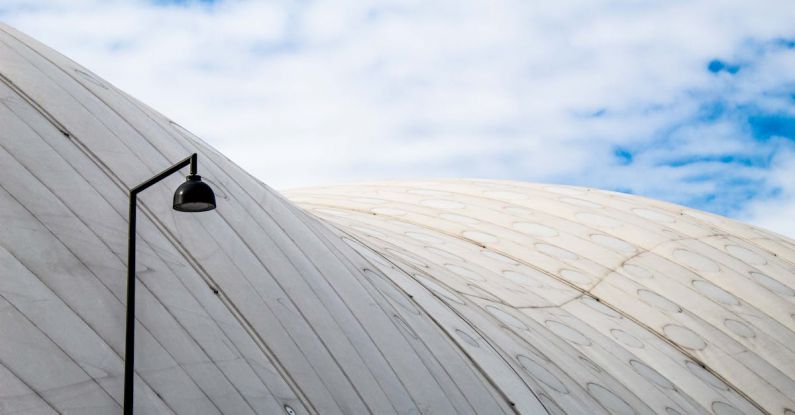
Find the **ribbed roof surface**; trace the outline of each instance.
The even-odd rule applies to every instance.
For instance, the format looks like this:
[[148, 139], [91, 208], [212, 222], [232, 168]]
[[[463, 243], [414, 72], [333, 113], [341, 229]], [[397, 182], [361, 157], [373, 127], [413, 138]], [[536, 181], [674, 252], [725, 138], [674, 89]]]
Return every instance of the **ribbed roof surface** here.
[[136, 355], [136, 413], [225, 414], [320, 413], [494, 413], [510, 411], [509, 403], [427, 313], [398, 311], [391, 298], [409, 298], [324, 225], [290, 203], [180, 127], [59, 54], [7, 26], [0, 26], [0, 337], [0, 413], [119, 413], [122, 398], [128, 190], [193, 152], [199, 152], [199, 173], [213, 185], [218, 198], [218, 210], [198, 215], [171, 210], [172, 192], [182, 180], [177, 174], [140, 194], [138, 221], [138, 284]]
[[289, 192], [290, 197], [322, 218], [318, 219], [268, 188], [181, 127], [66, 58], [9, 27], [0, 25], [0, 362], [0, 413], [119, 413], [122, 394], [128, 189], [191, 153], [199, 152], [199, 172], [217, 190], [218, 210], [190, 215], [171, 210], [170, 199], [181, 178], [176, 175], [142, 193], [139, 202], [136, 373], [136, 413], [299, 413], [670, 413], [783, 413], [794, 406], [795, 242], [727, 219], [640, 198], [584, 189], [482, 181], [382, 183]]
[[[288, 197], [382, 255], [424, 285], [434, 298], [418, 293], [413, 298], [421, 305], [439, 300], [471, 325], [463, 328], [439, 318], [439, 322], [512, 399], [523, 394], [521, 385], [527, 385], [552, 413], [596, 413], [600, 407], [611, 413], [719, 413], [790, 413], [795, 395], [795, 243], [778, 235], [715, 215], [639, 197], [591, 189], [498, 181], [448, 180], [419, 182], [389, 182], [291, 191]], [[514, 376], [503, 375], [482, 349], [497, 353], [513, 370]]]

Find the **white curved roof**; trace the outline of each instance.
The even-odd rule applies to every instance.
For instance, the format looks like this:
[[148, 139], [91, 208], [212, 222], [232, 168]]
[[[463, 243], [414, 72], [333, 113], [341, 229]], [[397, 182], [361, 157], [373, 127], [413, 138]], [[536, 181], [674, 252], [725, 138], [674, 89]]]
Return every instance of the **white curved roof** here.
[[[419, 182], [391, 182], [288, 191], [288, 197], [401, 267], [472, 324], [479, 333], [459, 333], [454, 325], [445, 329], [460, 336], [463, 348], [494, 347], [551, 412], [586, 413], [601, 405], [612, 413], [757, 413], [759, 409], [779, 414], [794, 406], [795, 386], [795, 244], [784, 237], [718, 216], [636, 196], [583, 188], [481, 180], [447, 180]], [[512, 391], [509, 379], [493, 376], [505, 391]]]
[[636, 197], [585, 189], [483, 181], [381, 183], [292, 191], [288, 196], [320, 217], [320, 221], [267, 187], [181, 127], [66, 58], [7, 26], [0, 25], [0, 348], [0, 413], [117, 413], [122, 399], [128, 189], [194, 151], [199, 153], [199, 173], [210, 181], [219, 197], [217, 211], [190, 215], [170, 209], [171, 193], [181, 179], [175, 175], [141, 194], [139, 207], [136, 372], [136, 413], [561, 413], [787, 413], [794, 405], [795, 242], [721, 217]]

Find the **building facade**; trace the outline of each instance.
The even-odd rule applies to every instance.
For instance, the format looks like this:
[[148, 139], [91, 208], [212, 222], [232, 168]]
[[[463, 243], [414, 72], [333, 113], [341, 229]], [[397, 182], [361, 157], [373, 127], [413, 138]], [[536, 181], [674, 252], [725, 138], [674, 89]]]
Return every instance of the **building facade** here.
[[195, 151], [200, 157], [200, 173], [216, 189], [217, 211], [189, 215], [171, 210], [172, 191], [182, 179], [175, 176], [141, 194], [139, 202], [135, 413], [226, 414], [440, 413], [794, 414], [795, 401], [795, 241], [730, 219], [649, 199], [591, 189], [496, 181], [458, 180], [377, 183], [275, 192], [180, 126], [65, 57], [8, 26], [0, 27], [0, 413], [118, 413], [122, 404], [128, 189]]

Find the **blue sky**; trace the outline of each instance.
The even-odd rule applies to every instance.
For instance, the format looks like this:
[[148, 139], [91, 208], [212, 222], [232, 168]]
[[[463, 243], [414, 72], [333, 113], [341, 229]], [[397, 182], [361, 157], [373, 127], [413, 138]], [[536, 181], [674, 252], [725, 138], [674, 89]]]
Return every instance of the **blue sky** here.
[[352, 1], [149, 1], [45, 0], [34, 2], [0, 0], [0, 19], [64, 53], [191, 130], [270, 185], [281, 188], [392, 178], [481, 177], [594, 186], [662, 199], [739, 218], [795, 237], [795, 23], [795, 10], [790, 1], [578, 1], [564, 2], [492, 1], [390, 1], [369, 3]]

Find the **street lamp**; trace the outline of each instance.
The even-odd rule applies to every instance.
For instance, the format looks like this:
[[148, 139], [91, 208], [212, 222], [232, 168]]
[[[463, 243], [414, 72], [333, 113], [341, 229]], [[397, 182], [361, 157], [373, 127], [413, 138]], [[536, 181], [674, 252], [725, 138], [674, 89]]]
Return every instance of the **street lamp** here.
[[126, 313], [126, 331], [123, 411], [125, 415], [133, 415], [134, 348], [135, 300], [135, 247], [136, 239], [135, 235], [137, 203], [137, 195], [144, 190], [190, 164], [190, 174], [186, 177], [186, 181], [179, 186], [175, 192], [173, 200], [173, 209], [184, 212], [202, 212], [215, 209], [216, 205], [214, 193], [210, 186], [201, 181], [201, 176], [197, 175], [197, 154], [195, 153], [130, 190], [128, 252], [127, 294]]

